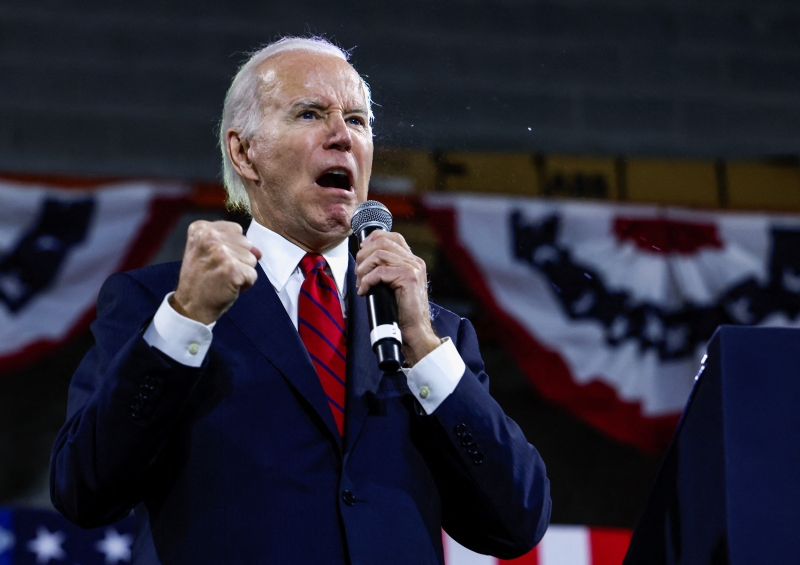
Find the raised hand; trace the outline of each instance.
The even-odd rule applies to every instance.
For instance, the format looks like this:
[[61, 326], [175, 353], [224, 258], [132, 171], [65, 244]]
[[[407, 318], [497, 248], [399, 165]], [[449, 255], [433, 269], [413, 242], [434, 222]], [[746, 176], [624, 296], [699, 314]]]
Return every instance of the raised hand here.
[[414, 254], [400, 233], [375, 230], [365, 239], [356, 257], [357, 290], [359, 295], [365, 295], [372, 286], [382, 282], [387, 284], [394, 290], [398, 305], [398, 323], [402, 335], [404, 355], [408, 364], [412, 366], [438, 346], [442, 342], [436, 335], [431, 325], [428, 294], [426, 263]]
[[262, 254], [243, 234], [241, 226], [237, 223], [224, 221], [209, 222], [200, 220], [189, 225], [187, 241], [177, 289], [170, 301], [171, 306], [180, 314], [204, 324], [215, 322], [236, 300], [241, 292], [253, 286], [257, 278], [256, 265]]

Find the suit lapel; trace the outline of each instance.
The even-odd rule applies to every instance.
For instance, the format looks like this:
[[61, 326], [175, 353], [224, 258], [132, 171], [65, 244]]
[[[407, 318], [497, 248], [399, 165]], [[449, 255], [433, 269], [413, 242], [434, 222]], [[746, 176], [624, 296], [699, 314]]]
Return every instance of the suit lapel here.
[[368, 318], [365, 297], [357, 296], [354, 270], [355, 264], [351, 256], [346, 281], [348, 290], [347, 294], [348, 330], [347, 371], [346, 377], [347, 389], [345, 429], [345, 453], [349, 452], [355, 443], [362, 428], [369, 409], [370, 397], [377, 391], [383, 374], [377, 366], [377, 361], [370, 345]]
[[235, 303], [226, 314], [234, 324], [282, 374], [296, 391], [304, 398], [322, 420], [330, 433], [339, 442], [339, 434], [332, 414], [315, 369], [305, 347], [278, 296], [260, 265], [257, 266], [258, 277], [255, 285], [241, 294]]

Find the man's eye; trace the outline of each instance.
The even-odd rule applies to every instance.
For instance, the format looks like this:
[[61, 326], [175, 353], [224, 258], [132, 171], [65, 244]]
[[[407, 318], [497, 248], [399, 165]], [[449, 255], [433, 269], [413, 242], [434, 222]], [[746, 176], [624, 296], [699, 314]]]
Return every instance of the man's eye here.
[[300, 116], [301, 119], [308, 120], [312, 120], [315, 118], [315, 114], [313, 112], [309, 111], [304, 111]]
[[360, 117], [354, 116], [349, 118], [348, 117], [347, 122], [353, 125], [365, 126], [365, 120]]

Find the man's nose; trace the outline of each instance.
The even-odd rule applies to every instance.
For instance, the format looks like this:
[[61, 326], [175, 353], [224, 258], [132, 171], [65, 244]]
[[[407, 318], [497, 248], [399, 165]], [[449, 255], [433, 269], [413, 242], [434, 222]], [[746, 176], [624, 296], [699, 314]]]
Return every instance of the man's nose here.
[[341, 114], [336, 113], [329, 115], [328, 124], [329, 130], [325, 145], [326, 149], [345, 151], [350, 151], [352, 144], [351, 132]]

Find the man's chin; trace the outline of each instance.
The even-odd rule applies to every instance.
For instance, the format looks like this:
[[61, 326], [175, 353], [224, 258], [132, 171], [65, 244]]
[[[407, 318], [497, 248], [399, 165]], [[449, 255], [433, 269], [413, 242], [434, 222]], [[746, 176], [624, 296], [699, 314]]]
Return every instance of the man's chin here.
[[326, 226], [326, 231], [349, 234], [350, 232], [350, 222], [356, 206], [355, 202], [344, 204], [334, 206], [326, 210], [325, 219], [321, 224]]
[[352, 231], [348, 222], [344, 224], [337, 224], [329, 229], [326, 233], [329, 240], [335, 244], [337, 244], [348, 237], [352, 232]]
[[316, 247], [318, 252], [329, 250], [339, 244], [349, 236], [352, 232], [349, 223], [349, 216], [343, 215], [328, 219], [313, 226], [314, 236], [314, 247]]

